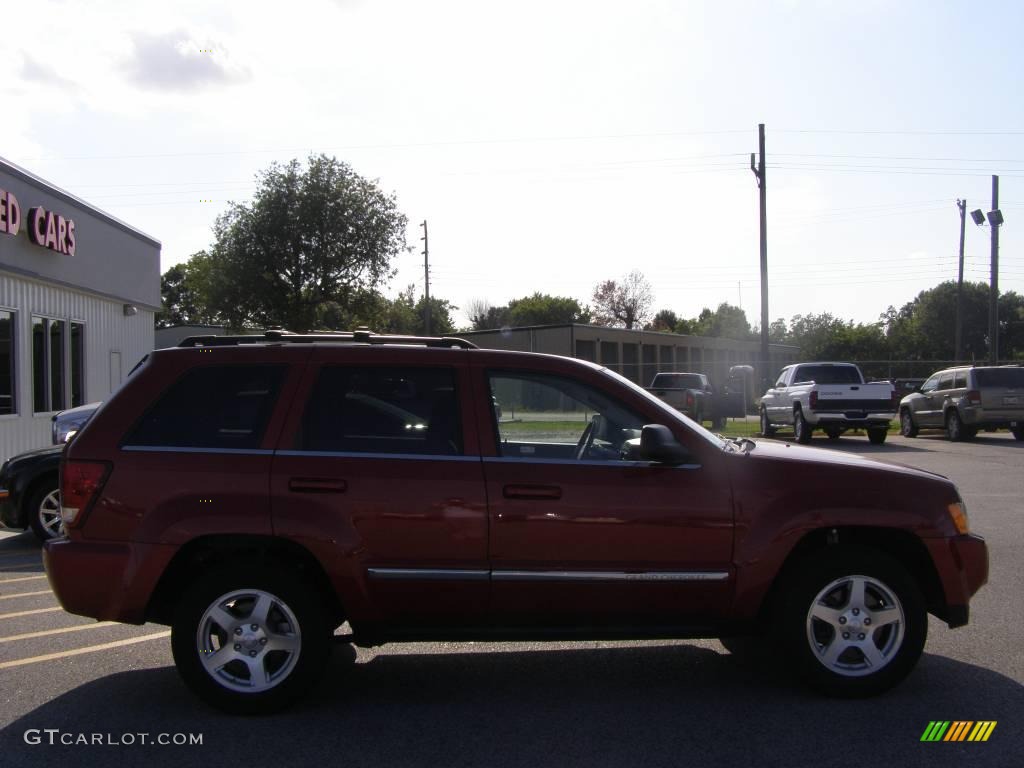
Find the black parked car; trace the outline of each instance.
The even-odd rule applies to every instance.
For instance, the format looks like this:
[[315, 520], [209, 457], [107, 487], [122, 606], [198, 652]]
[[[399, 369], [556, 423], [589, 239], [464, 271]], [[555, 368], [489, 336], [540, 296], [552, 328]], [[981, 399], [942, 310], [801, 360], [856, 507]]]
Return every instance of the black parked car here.
[[59, 464], [63, 446], [67, 439], [80, 429], [102, 403], [96, 402], [59, 412], [53, 416], [51, 434], [54, 446], [19, 454], [6, 461], [0, 469], [0, 522], [9, 527], [19, 529], [30, 528], [43, 541], [63, 535], [59, 495]]
[[64, 445], [56, 445], [19, 454], [6, 461], [0, 469], [0, 521], [9, 528], [24, 529], [30, 527], [40, 540], [48, 540], [63, 535], [59, 497], [59, 464]]

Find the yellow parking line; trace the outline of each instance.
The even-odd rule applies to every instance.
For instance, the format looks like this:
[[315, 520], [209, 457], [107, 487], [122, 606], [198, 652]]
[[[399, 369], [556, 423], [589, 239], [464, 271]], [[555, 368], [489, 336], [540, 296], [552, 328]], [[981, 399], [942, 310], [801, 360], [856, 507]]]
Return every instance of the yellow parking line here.
[[50, 589], [38, 591], [12, 594], [8, 595], [0, 595], [0, 600], [14, 599], [32, 596], [37, 596], [41, 595], [52, 594]]
[[104, 621], [90, 624], [79, 625], [58, 629], [45, 630], [5, 637], [0, 637], [0, 643], [3, 643], [35, 638], [52, 635], [85, 630], [116, 625], [117, 622]]
[[142, 642], [169, 637], [172, 632], [164, 631], [138, 637], [66, 651], [48, 654], [0, 663], [0, 670], [6, 669], [29, 664], [38, 663], [84, 654], [108, 650]]
[[60, 611], [64, 609], [60, 606], [54, 607], [28, 610], [4, 614], [0, 614], [0, 619], [8, 618], [12, 618], [49, 612]]
[[0, 585], [5, 584], [28, 581], [31, 580], [38, 580], [47, 578], [45, 574], [41, 575], [35, 576], [20, 577], [11, 579], [0, 580]]

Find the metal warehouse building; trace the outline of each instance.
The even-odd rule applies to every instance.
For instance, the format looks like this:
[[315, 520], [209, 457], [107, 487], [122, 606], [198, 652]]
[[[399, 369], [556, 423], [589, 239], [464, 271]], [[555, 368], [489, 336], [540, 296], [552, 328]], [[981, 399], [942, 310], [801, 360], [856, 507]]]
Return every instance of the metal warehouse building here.
[[[546, 353], [578, 358], [601, 364], [643, 386], [649, 386], [655, 374], [660, 371], [687, 371], [707, 374], [714, 384], [724, 384], [732, 365], [751, 365], [754, 369], [754, 381], [759, 382], [762, 377], [759, 342], [575, 324], [565, 324], [458, 333], [480, 347]], [[772, 343], [769, 347], [769, 364], [766, 376], [774, 376], [781, 367], [797, 359], [798, 347]]]
[[12, 164], [0, 158], [0, 460], [50, 443], [50, 420], [55, 411], [107, 398], [141, 357], [154, 348], [154, 314], [160, 307], [160, 242]]

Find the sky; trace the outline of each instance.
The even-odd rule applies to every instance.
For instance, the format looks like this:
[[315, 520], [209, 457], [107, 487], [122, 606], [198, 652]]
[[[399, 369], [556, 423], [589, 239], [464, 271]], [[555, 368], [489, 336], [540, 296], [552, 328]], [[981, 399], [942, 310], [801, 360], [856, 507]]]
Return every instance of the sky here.
[[[232, 202], [251, 199], [257, 174], [271, 164], [322, 152], [337, 157], [393, 195], [408, 220], [411, 251], [398, 257], [386, 294], [424, 284], [419, 222], [429, 221], [431, 292], [463, 309], [477, 299], [496, 305], [537, 291], [589, 301], [595, 284], [639, 269], [653, 285], [656, 305], [688, 318], [722, 302], [741, 305], [754, 325], [761, 317], [757, 185], [749, 166], [760, 122], [766, 124], [770, 320], [826, 311], [845, 320], [874, 323], [890, 304], [899, 307], [923, 290], [957, 276], [958, 197], [987, 212], [991, 207], [991, 174], [1000, 175], [1000, 289], [1024, 293], [1024, 191], [1024, 103], [1020, 98], [1022, 4], [813, 0], [686, 2], [525, 0], [512, 4], [446, 0], [294, 0], [290, 3], [185, 1], [176, 3], [38, 0], [4, 5], [0, 52], [0, 155], [162, 241], [162, 271], [210, 245], [213, 220]], [[989, 282], [990, 235], [967, 219], [965, 279]]]

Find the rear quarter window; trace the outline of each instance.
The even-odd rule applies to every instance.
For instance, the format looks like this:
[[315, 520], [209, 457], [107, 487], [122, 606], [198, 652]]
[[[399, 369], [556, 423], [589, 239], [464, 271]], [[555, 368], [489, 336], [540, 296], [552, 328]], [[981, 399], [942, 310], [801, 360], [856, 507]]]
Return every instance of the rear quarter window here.
[[288, 366], [256, 365], [206, 366], [192, 369], [162, 394], [122, 443], [126, 446], [181, 447], [223, 449], [258, 449]]

